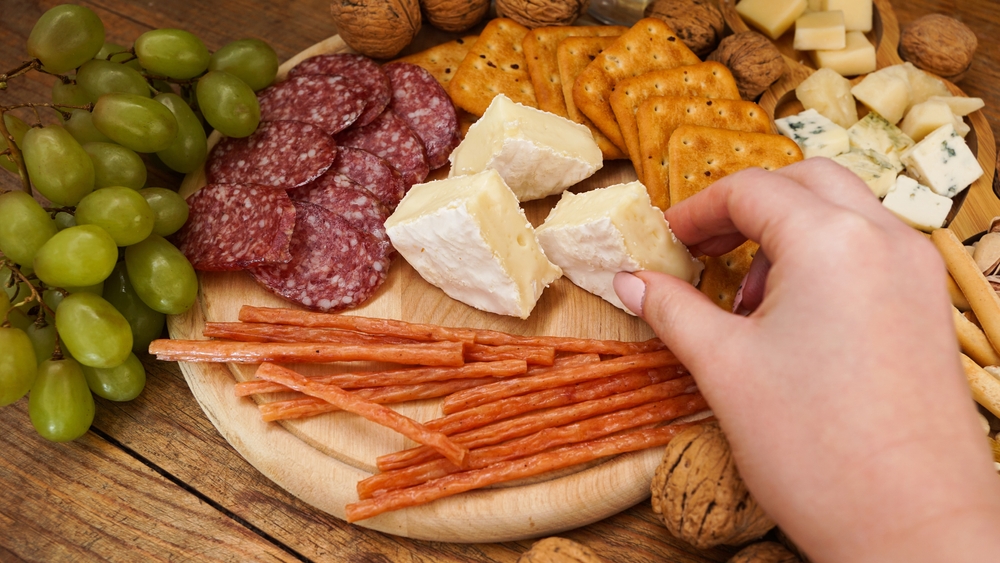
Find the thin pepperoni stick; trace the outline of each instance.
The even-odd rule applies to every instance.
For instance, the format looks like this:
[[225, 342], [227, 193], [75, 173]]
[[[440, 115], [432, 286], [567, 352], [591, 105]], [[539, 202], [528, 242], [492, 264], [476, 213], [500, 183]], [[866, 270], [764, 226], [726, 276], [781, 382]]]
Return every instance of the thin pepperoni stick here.
[[411, 339], [373, 335], [339, 329], [303, 327], [288, 325], [261, 323], [224, 322], [207, 322], [203, 331], [203, 336], [231, 340], [253, 342], [315, 342], [351, 344], [407, 344], [416, 343], [421, 341]]
[[557, 449], [516, 460], [497, 463], [485, 468], [452, 474], [417, 486], [390, 492], [346, 506], [346, 516], [348, 523], [370, 518], [386, 512], [424, 504], [463, 492], [533, 476], [614, 455], [666, 445], [678, 433], [702, 421], [691, 423], [675, 424], [662, 427], [632, 431], [622, 434], [562, 447]]
[[149, 352], [163, 361], [256, 363], [267, 362], [296, 363], [326, 363], [340, 361], [372, 361], [402, 364], [434, 366], [464, 366], [463, 345], [458, 342], [441, 342], [398, 345], [375, 345], [369, 344], [347, 345], [320, 343], [267, 343], [200, 340], [178, 340], [160, 339], [150, 343]]
[[[358, 389], [351, 392], [358, 396], [380, 404], [393, 404], [441, 397], [457, 391], [496, 381], [496, 378], [479, 378], [477, 379], [466, 379], [410, 385], [405, 385]], [[262, 420], [269, 422], [281, 420], [305, 418], [342, 410], [323, 400], [313, 397], [305, 396], [301, 398], [259, 404]]]
[[630, 342], [549, 336], [534, 336], [530, 337], [514, 335], [496, 331], [482, 330], [476, 330], [475, 343], [495, 346], [506, 345], [537, 346], [552, 347], [561, 352], [592, 353], [607, 355], [627, 355], [664, 350], [665, 346], [658, 338], [640, 342]]
[[[471, 449], [492, 445], [531, 434], [546, 428], [565, 425], [599, 415], [670, 398], [696, 390], [693, 378], [687, 376], [617, 395], [532, 413], [516, 418], [506, 420], [466, 432], [449, 436], [454, 442]], [[432, 449], [423, 446], [381, 456], [375, 460], [380, 471], [394, 470], [435, 459], [440, 456]]]
[[[469, 469], [478, 469], [500, 462], [530, 456], [560, 446], [594, 439], [646, 425], [660, 423], [697, 413], [707, 408], [707, 403], [699, 393], [680, 396], [598, 416], [559, 427], [547, 428], [528, 436], [496, 445], [471, 450], [466, 462]], [[439, 459], [422, 464], [375, 475], [359, 482], [356, 486], [360, 500], [370, 498], [385, 491], [410, 487], [463, 470], [447, 460]]]
[[442, 327], [437, 325], [413, 323], [389, 319], [372, 318], [337, 314], [317, 313], [284, 308], [262, 308], [244, 305], [239, 312], [239, 320], [245, 322], [256, 322], [314, 327], [338, 328], [371, 334], [406, 338], [423, 341], [448, 341], [474, 343], [475, 333], [467, 329]]
[[499, 382], [457, 393], [446, 398], [442, 406], [443, 414], [449, 414], [505, 398], [524, 394], [534, 391], [578, 383], [645, 368], [653, 368], [680, 364], [675, 356], [668, 350], [620, 357], [591, 365], [550, 368], [547, 372], [534, 376]]
[[427, 445], [458, 466], [462, 466], [469, 450], [456, 444], [443, 434], [426, 429], [422, 424], [379, 404], [357, 396], [335, 386], [319, 384], [291, 370], [274, 364], [264, 363], [258, 368], [256, 375], [261, 378], [277, 382], [297, 391], [328, 401], [341, 409], [358, 415], [372, 422], [389, 428], [421, 444]]
[[[516, 376], [527, 372], [527, 363], [523, 360], [505, 360], [507, 361], [470, 363], [459, 367], [422, 367], [379, 372], [347, 373], [310, 376], [310, 380], [320, 383], [334, 385], [346, 389], [408, 385], [469, 378], [500, 377]], [[287, 388], [279, 384], [262, 380], [251, 380], [235, 384], [234, 392], [237, 397], [263, 393], [275, 393], [288, 392]]]
[[551, 347], [545, 347], [510, 345], [493, 346], [478, 344], [466, 345], [465, 354], [466, 361], [474, 361], [478, 362], [514, 359], [522, 359], [533, 365], [553, 366], [556, 350]]

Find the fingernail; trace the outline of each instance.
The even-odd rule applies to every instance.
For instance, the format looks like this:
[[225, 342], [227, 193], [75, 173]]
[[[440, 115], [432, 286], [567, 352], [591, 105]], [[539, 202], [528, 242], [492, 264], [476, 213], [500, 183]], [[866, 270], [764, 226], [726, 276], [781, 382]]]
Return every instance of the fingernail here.
[[642, 309], [646, 286], [642, 280], [631, 273], [623, 272], [619, 272], [614, 276], [613, 285], [616, 293], [626, 307], [637, 315], [642, 316]]

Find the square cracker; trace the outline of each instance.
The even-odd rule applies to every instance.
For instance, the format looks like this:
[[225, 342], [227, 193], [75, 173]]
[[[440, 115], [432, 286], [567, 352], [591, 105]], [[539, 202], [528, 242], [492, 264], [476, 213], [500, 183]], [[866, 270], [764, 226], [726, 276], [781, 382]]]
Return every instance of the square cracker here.
[[447, 42], [417, 53], [400, 58], [392, 62], [403, 62], [417, 65], [428, 71], [446, 90], [458, 67], [464, 59], [472, 46], [479, 37], [473, 35]]
[[748, 241], [726, 254], [716, 257], [706, 257], [702, 258], [705, 268], [702, 273], [699, 288], [707, 297], [726, 311], [732, 311], [737, 293], [744, 278], [749, 271], [750, 265], [759, 245], [752, 241]]
[[802, 160], [802, 152], [794, 141], [781, 135], [734, 131], [701, 126], [683, 125], [675, 129], [668, 142], [669, 192], [671, 206], [695, 194], [714, 182], [728, 175], [747, 168], [756, 167], [773, 170]]
[[700, 96], [704, 97], [737, 100], [741, 99], [735, 80], [728, 68], [718, 62], [705, 62], [671, 69], [651, 72], [621, 81], [617, 84], [610, 98], [610, 103], [624, 139], [627, 151], [638, 173], [642, 172], [639, 138], [635, 116], [638, 106], [649, 97], [666, 95], [681, 96]]
[[536, 96], [528, 73], [522, 43], [529, 30], [515, 21], [505, 18], [497, 18], [488, 23], [458, 68], [448, 87], [448, 92], [456, 106], [477, 116], [482, 116], [494, 97], [502, 92], [515, 102], [537, 108]]
[[576, 106], [573, 99], [573, 85], [577, 77], [601, 52], [605, 48], [615, 41], [616, 37], [569, 37], [559, 43], [557, 49], [557, 59], [561, 85], [563, 89], [565, 106], [569, 118], [588, 127], [591, 131], [595, 140], [602, 151], [604, 160], [613, 160], [625, 158], [625, 153], [610, 141]]
[[640, 159], [642, 168], [640, 175], [654, 205], [664, 210], [669, 207], [668, 180], [668, 156], [667, 147], [669, 139], [674, 130], [681, 125], [696, 125], [741, 131], [764, 133], [772, 132], [771, 120], [765, 111], [755, 103], [741, 100], [716, 99], [694, 96], [654, 96], [642, 102], [635, 114], [638, 132]]
[[664, 21], [654, 18], [646, 18], [639, 21], [607, 48], [581, 72], [573, 87], [573, 96], [575, 105], [595, 123], [600, 130], [617, 146], [624, 151], [628, 150], [610, 105], [610, 96], [616, 84], [622, 80], [655, 70], [669, 69], [699, 63], [700, 59], [688, 48]]
[[537, 28], [531, 31], [525, 36], [522, 45], [527, 64], [527, 68], [536, 94], [539, 109], [564, 117], [569, 117], [561, 83], [557, 58], [557, 48], [560, 42], [569, 37], [619, 36], [628, 29], [621, 26], [558, 26]]

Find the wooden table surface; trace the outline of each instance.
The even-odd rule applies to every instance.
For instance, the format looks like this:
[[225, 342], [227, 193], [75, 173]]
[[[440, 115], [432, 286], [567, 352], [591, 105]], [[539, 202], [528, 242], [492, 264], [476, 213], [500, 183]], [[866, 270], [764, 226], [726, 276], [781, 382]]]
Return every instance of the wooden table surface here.
[[[159, 362], [144, 357], [148, 375], [146, 389], [138, 399], [124, 404], [97, 399], [97, 415], [90, 432], [71, 444], [52, 444], [37, 436], [28, 419], [26, 398], [0, 411], [0, 561], [124, 561], [169, 560], [224, 561], [515, 561], [531, 541], [496, 544], [449, 544], [410, 540], [351, 526], [296, 499], [259, 474], [216, 431], [193, 398], [176, 364]], [[215, 0], [208, 2], [173, 0], [134, 2], [126, 0], [84, 0], [104, 21], [108, 39], [128, 46], [140, 33], [153, 28], [180, 27], [199, 35], [213, 51], [234, 38], [255, 37], [269, 41], [282, 61], [336, 32], [328, 16], [328, 0]], [[645, 502], [628, 511], [563, 535], [591, 546], [607, 560], [623, 562], [679, 561], [726, 561], [733, 549], [698, 550], [668, 535]], [[995, 132], [1000, 132], [1000, 16], [995, 0], [895, 0], [894, 7], [902, 26], [926, 13], [941, 12], [962, 20], [976, 32], [980, 42], [974, 66], [960, 86], [970, 95], [985, 98], [988, 120]], [[25, 42], [33, 22], [56, 1], [0, 0], [0, 70], [10, 69], [26, 58]], [[10, 81], [10, 89], [0, 93], [0, 104], [48, 100], [52, 78], [35, 74]], [[177, 187], [181, 177], [155, 173], [149, 184]], [[0, 191], [17, 188], [13, 176], [0, 174]]]

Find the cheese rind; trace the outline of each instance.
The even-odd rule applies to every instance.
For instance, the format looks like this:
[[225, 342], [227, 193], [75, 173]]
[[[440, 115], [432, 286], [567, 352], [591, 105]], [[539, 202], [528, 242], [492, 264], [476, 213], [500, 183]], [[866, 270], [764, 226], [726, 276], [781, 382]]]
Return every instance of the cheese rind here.
[[640, 182], [631, 182], [578, 194], [566, 192], [537, 231], [538, 239], [547, 256], [562, 268], [566, 276], [577, 285], [631, 314], [618, 297], [613, 288], [613, 279], [616, 272], [655, 271], [674, 275], [694, 284], [698, 282], [703, 266], [671, 232], [662, 212], [651, 204], [647, 191]]
[[903, 167], [901, 156], [903, 152], [914, 145], [914, 141], [900, 129], [886, 120], [875, 112], [871, 112], [847, 131], [852, 147], [864, 150], [871, 150], [879, 154], [892, 163], [896, 172], [902, 171]]
[[872, 30], [873, 8], [872, 0], [820, 0], [820, 9], [826, 11], [838, 10], [843, 12], [846, 30], [851, 31], [867, 32]]
[[902, 154], [902, 161], [908, 172], [936, 193], [948, 197], [952, 197], [967, 188], [984, 173], [975, 156], [966, 144], [963, 138], [956, 133], [953, 125], [947, 124], [929, 134], [921, 141]]
[[736, 6], [736, 10], [742, 18], [751, 26], [759, 30], [774, 40], [780, 38], [806, 10], [808, 5], [806, 0], [741, 0]]
[[846, 48], [838, 50], [816, 50], [811, 52], [812, 59], [818, 68], [829, 68], [844, 76], [853, 76], [873, 72], [876, 68], [876, 50], [861, 31], [847, 31], [846, 36]]
[[884, 197], [889, 190], [895, 183], [897, 168], [882, 155], [871, 150], [852, 148], [851, 150], [831, 159], [847, 168], [857, 175], [872, 191], [879, 198]]
[[850, 150], [850, 143], [847, 131], [814, 109], [810, 109], [795, 115], [775, 120], [779, 132], [795, 141], [801, 149], [805, 158], [820, 157], [833, 157]]
[[561, 270], [547, 259], [538, 243], [534, 230], [521, 209], [515, 196], [494, 169], [477, 174], [435, 181], [413, 186], [386, 222], [386, 231], [394, 247], [425, 280], [441, 289], [452, 298], [484, 311], [527, 318], [545, 287], [561, 276]]
[[821, 12], [806, 13], [796, 20], [793, 47], [797, 50], [834, 50], [846, 48], [846, 32], [844, 24], [844, 14], [840, 11]]
[[942, 227], [953, 204], [953, 200], [947, 197], [936, 194], [927, 187], [920, 184], [914, 179], [901, 175], [897, 179], [893, 188], [889, 190], [882, 203], [888, 209], [909, 225], [924, 231], [930, 231]]
[[493, 100], [482, 117], [471, 126], [465, 138], [449, 157], [451, 164], [449, 177], [475, 174], [488, 169], [496, 170], [520, 201], [539, 199], [558, 193], [592, 175], [603, 166], [603, 154], [588, 128], [565, 118], [516, 103], [500, 93]]

